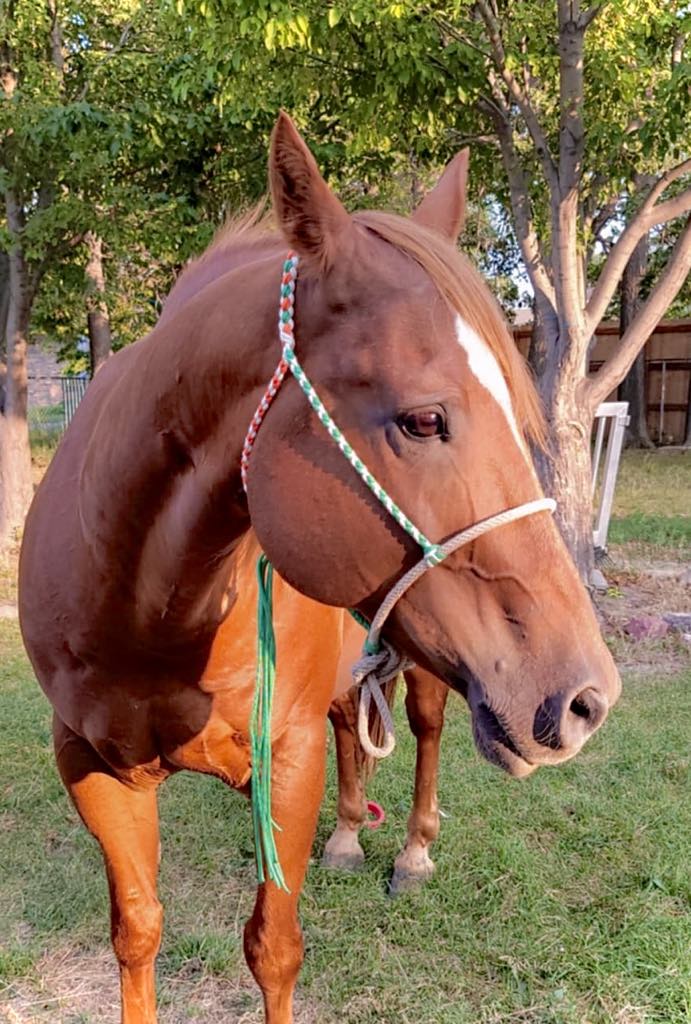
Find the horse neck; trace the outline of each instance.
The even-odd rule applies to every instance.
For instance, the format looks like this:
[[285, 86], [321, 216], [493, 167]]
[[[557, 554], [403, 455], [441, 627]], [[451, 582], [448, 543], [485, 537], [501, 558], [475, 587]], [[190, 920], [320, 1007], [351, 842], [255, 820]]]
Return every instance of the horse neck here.
[[[92, 453], [99, 451], [99, 435], [108, 456], [88, 459], [82, 481], [82, 503], [87, 502], [98, 517], [96, 532], [102, 557], [116, 549], [122, 566], [120, 580], [127, 576], [138, 619], [166, 643], [169, 633], [183, 639], [185, 632], [212, 629], [225, 612], [225, 593], [237, 542], [250, 526], [239, 473], [241, 447], [261, 389], [269, 379], [281, 352], [275, 330], [281, 255], [237, 269], [217, 279], [165, 321], [142, 343], [114, 387], [109, 408], [114, 416], [102, 416], [89, 447]], [[82, 523], [96, 522], [82, 506]]]
[[163, 324], [176, 315], [205, 288], [223, 276], [237, 269], [274, 255], [278, 262], [285, 245], [277, 235], [247, 233], [235, 239], [221, 240], [214, 244], [199, 258], [188, 265], [179, 277], [165, 300], [159, 324]]

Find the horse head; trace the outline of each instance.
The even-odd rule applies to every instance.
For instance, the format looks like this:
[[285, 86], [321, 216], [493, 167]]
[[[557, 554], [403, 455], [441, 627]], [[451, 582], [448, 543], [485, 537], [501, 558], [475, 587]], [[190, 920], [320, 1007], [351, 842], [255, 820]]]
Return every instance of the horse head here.
[[[543, 496], [530, 455], [530, 443], [541, 443], [544, 430], [536, 394], [499, 309], [483, 281], [454, 245], [464, 212], [467, 153], [459, 154], [410, 219], [368, 211], [350, 215], [325, 183], [310, 152], [289, 119], [282, 114], [273, 134], [269, 176], [279, 231], [300, 259], [295, 304], [295, 350], [306, 372], [343, 434], [394, 502], [427, 537], [439, 543], [484, 518]], [[477, 746], [487, 758], [517, 776], [570, 758], [602, 723], [621, 690], [617, 671], [602, 639], [588, 595], [550, 514], [545, 510], [487, 532], [423, 575], [396, 604], [385, 630], [389, 640], [468, 699]], [[297, 589], [321, 602], [358, 609], [370, 618], [393, 585], [420, 557], [419, 548], [351, 468], [295, 383], [288, 378], [256, 438], [248, 482], [248, 500], [253, 527], [276, 569]]]

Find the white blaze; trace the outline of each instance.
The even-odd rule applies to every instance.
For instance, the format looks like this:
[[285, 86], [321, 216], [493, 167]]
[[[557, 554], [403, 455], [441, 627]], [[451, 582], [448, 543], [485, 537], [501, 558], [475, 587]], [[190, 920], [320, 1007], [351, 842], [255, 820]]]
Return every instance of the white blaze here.
[[480, 337], [458, 314], [456, 320], [456, 338], [466, 354], [470, 369], [482, 386], [492, 395], [504, 414], [516, 441], [523, 454], [527, 456], [526, 449], [516, 421], [507, 384], [498, 362], [488, 346]]

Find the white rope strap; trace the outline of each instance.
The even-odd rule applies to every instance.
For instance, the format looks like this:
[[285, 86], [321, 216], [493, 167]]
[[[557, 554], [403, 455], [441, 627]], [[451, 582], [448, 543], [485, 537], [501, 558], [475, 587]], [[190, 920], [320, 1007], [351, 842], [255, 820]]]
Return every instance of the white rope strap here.
[[[388, 756], [395, 747], [393, 719], [381, 689], [386, 682], [413, 664], [379, 637], [388, 616], [399, 599], [433, 565], [424, 557], [410, 569], [389, 592], [372, 620], [362, 656], [352, 669], [353, 683], [361, 689], [358, 718], [358, 735], [365, 753], [379, 760]], [[550, 498], [540, 498], [506, 510], [489, 517], [458, 533], [435, 549], [441, 554], [440, 561], [462, 547], [494, 529], [541, 511], [555, 512], [556, 502]], [[373, 698], [381, 716], [385, 734], [384, 744], [380, 748], [373, 744], [369, 735], [369, 707]]]

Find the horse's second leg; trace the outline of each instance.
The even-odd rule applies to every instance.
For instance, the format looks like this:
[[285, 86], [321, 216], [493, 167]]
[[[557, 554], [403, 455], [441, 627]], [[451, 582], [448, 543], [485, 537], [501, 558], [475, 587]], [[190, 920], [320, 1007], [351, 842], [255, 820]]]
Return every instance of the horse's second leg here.
[[417, 887], [434, 873], [434, 864], [429, 855], [429, 846], [436, 840], [439, 830], [439, 815], [437, 793], [438, 770], [440, 746], [448, 688], [433, 675], [419, 668], [405, 672], [407, 689], [406, 709], [411, 729], [417, 740], [417, 755], [413, 806], [408, 822], [407, 838], [404, 848], [396, 859], [390, 889], [392, 895]]
[[122, 1024], [156, 1024], [154, 961], [159, 948], [162, 928], [162, 909], [155, 893], [159, 851], [159, 831], [155, 788], [134, 789], [119, 781], [89, 743], [71, 731], [55, 716], [54, 736], [57, 764], [64, 783], [84, 823], [100, 844], [104, 855], [111, 900], [111, 931], [114, 950], [120, 966], [122, 1009]]
[[247, 962], [263, 994], [267, 1024], [291, 1024], [293, 992], [304, 954], [302, 935], [297, 913], [298, 901], [311, 851], [324, 784], [325, 754], [325, 722], [322, 717], [311, 724], [303, 722], [295, 729], [289, 728], [281, 743], [273, 751], [273, 772], [272, 817], [281, 828], [275, 832], [276, 849], [289, 893], [269, 881], [259, 886], [254, 911], [245, 928], [244, 945]]
[[359, 693], [351, 690], [332, 702], [329, 712], [335, 738], [338, 776], [338, 793], [337, 824], [325, 847], [322, 862], [327, 867], [353, 871], [359, 869], [364, 863], [364, 852], [359, 842], [358, 836], [366, 817], [366, 801], [361, 769], [362, 754], [357, 732], [357, 709]]

